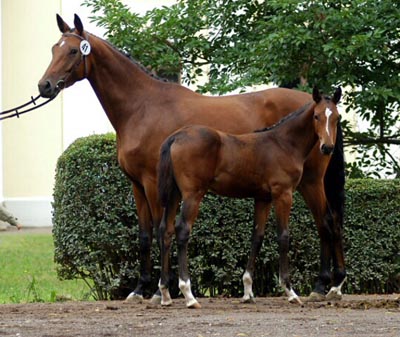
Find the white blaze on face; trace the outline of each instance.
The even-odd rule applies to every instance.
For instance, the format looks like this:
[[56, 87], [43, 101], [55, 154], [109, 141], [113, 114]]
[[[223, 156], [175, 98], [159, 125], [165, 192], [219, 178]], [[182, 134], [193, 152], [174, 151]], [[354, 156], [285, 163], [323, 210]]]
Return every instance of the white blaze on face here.
[[328, 136], [330, 136], [329, 127], [329, 119], [333, 112], [328, 108], [327, 107], [325, 111], [326, 119], [326, 129]]
[[61, 44], [60, 42], [60, 48], [64, 46], [65, 42], [65, 40], [62, 40]]

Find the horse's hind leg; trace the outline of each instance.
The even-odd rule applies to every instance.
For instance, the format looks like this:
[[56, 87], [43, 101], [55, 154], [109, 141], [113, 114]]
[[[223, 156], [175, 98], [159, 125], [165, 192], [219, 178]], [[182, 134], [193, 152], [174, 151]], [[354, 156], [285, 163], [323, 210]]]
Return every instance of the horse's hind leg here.
[[181, 209], [181, 214], [176, 226], [176, 235], [178, 250], [179, 274], [179, 287], [186, 300], [186, 306], [189, 308], [201, 308], [201, 306], [192, 294], [191, 288], [190, 275], [189, 276], [187, 257], [188, 243], [192, 227], [197, 217], [200, 203], [205, 193], [198, 193], [197, 195], [191, 198], [184, 198]]
[[167, 206], [164, 210], [162, 220], [160, 224], [159, 231], [159, 237], [161, 260], [161, 271], [159, 284], [159, 288], [161, 296], [161, 305], [167, 306], [172, 304], [172, 299], [170, 295], [169, 289], [170, 277], [169, 270], [170, 272], [170, 250], [172, 239], [174, 232], [174, 228], [176, 212], [178, 205], [180, 201], [180, 196], [176, 193], [169, 201]]
[[329, 227], [331, 228], [333, 245], [332, 249], [333, 271], [333, 284], [326, 296], [326, 300], [339, 300], [342, 298], [342, 294], [341, 289], [346, 279], [346, 274], [345, 265], [343, 244], [342, 231], [342, 224], [340, 220], [335, 216], [334, 212], [332, 216], [328, 219]]
[[327, 201], [325, 195], [324, 188], [321, 181], [321, 184], [314, 184], [302, 185], [301, 190], [300, 190], [305, 200], [313, 215], [320, 239], [320, 271], [314, 289], [307, 300], [312, 301], [321, 301], [326, 299], [325, 296], [326, 287], [331, 283], [331, 273], [332, 243], [332, 232], [327, 219], [329, 216], [329, 211], [327, 207]]
[[246, 270], [243, 276], [244, 292], [243, 300], [245, 303], [254, 302], [254, 295], [252, 290], [252, 286], [255, 266], [255, 262], [261, 248], [264, 236], [266, 223], [271, 207], [271, 203], [263, 200], [255, 200], [254, 211], [254, 225], [252, 237], [251, 249], [248, 262], [246, 268]]

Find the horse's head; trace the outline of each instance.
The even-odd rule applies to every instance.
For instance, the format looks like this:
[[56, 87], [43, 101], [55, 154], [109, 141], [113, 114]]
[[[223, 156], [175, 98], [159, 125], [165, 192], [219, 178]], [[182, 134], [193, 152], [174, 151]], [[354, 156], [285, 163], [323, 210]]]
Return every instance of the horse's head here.
[[335, 145], [337, 130], [337, 124], [340, 118], [340, 116], [336, 106], [340, 100], [341, 96], [341, 87], [337, 88], [332, 98], [326, 97], [322, 95], [318, 89], [314, 87], [312, 96], [315, 103], [314, 112], [314, 127], [317, 134], [319, 138], [320, 145], [320, 149], [321, 153], [325, 155], [329, 155], [333, 152]]
[[72, 85], [77, 81], [84, 79], [87, 75], [90, 66], [87, 58], [90, 53], [91, 49], [88, 39], [88, 34], [84, 32], [83, 26], [79, 17], [75, 14], [74, 24], [75, 28], [71, 29], [57, 13], [57, 23], [62, 35], [61, 39], [52, 47], [52, 60], [48, 68], [42, 78], [38, 83], [39, 91], [42, 97], [49, 98], [54, 97], [64, 88]]

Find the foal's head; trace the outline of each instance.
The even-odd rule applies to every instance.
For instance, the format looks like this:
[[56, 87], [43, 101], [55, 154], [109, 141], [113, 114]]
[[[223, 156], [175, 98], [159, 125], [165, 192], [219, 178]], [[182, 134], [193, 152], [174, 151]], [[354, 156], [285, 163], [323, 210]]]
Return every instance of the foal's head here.
[[332, 98], [327, 97], [322, 95], [318, 89], [314, 87], [312, 96], [315, 103], [314, 112], [314, 125], [315, 131], [319, 138], [320, 145], [320, 149], [321, 153], [325, 155], [329, 155], [333, 152], [335, 144], [337, 131], [337, 124], [340, 118], [338, 111], [336, 106], [339, 101], [341, 97], [341, 88], [337, 88]]
[[87, 76], [89, 64], [87, 58], [91, 50], [90, 44], [88, 40], [88, 36], [84, 31], [82, 23], [79, 17], [75, 14], [74, 24], [75, 28], [71, 29], [58, 14], [57, 17], [57, 22], [59, 29], [63, 35], [59, 41], [52, 47], [52, 60], [46, 72], [38, 84], [40, 95], [47, 98], [54, 97], [65, 87], [71, 86], [77, 81], [81, 80]]

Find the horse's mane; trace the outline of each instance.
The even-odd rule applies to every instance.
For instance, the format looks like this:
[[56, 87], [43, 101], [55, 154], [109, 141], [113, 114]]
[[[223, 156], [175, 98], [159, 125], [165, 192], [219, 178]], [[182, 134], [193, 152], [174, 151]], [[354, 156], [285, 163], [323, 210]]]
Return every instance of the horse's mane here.
[[281, 119], [276, 123], [271, 126], [253, 131], [255, 133], [268, 131], [275, 128], [289, 120], [290, 120], [296, 117], [305, 111], [312, 103], [313, 102], [310, 102], [301, 107], [293, 112], [292, 112]]
[[163, 82], [169, 82], [169, 80], [162, 78], [158, 76], [152, 72], [138, 61], [133, 58], [129, 53], [122, 50], [118, 48], [106, 39], [100, 38], [97, 36], [91, 33], [86, 32], [86, 33], [95, 37], [106, 43], [107, 45], [122, 55], [126, 57], [136, 66], [141, 70], [145, 72], [145, 73], [153, 78]]

